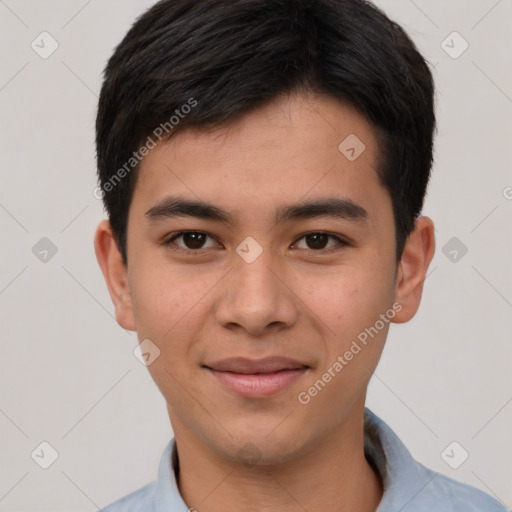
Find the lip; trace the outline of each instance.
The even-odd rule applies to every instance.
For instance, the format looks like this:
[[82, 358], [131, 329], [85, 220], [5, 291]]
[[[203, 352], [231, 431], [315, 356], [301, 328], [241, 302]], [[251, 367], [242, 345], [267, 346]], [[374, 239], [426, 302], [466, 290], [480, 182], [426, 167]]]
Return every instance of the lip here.
[[276, 372], [282, 370], [290, 370], [294, 369], [307, 368], [308, 366], [291, 358], [279, 356], [273, 356], [260, 359], [253, 359], [241, 357], [234, 357], [216, 361], [205, 364], [206, 367], [221, 372], [231, 372], [241, 374], [270, 373]]
[[231, 358], [218, 361], [204, 365], [207, 370], [223, 385], [237, 394], [247, 398], [264, 398], [277, 393], [290, 386], [300, 378], [310, 367], [287, 357], [269, 357], [264, 359]]

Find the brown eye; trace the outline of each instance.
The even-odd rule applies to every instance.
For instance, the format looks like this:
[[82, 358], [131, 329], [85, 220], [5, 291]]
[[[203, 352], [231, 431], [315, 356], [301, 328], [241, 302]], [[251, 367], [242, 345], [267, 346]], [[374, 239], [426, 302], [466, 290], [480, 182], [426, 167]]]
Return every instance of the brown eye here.
[[329, 241], [329, 235], [322, 233], [314, 233], [305, 236], [306, 242], [309, 248], [314, 249], [324, 249]]
[[[315, 251], [320, 251], [324, 249], [329, 249], [337, 247], [335, 246], [341, 247], [350, 245], [342, 239], [340, 237], [323, 232], [313, 232], [302, 236], [296, 244], [294, 244], [297, 248], [302, 249], [307, 249]], [[334, 244], [329, 244], [331, 240], [334, 241]], [[301, 246], [301, 241], [303, 241], [306, 243]]]
[[[175, 245], [180, 249], [192, 251], [197, 251], [201, 249], [207, 249], [211, 248], [216, 247], [216, 243], [210, 236], [205, 233], [193, 231], [186, 232], [182, 232], [178, 233], [166, 241], [165, 244], [170, 246]], [[210, 245], [205, 245], [208, 239], [211, 239]], [[176, 242], [180, 240], [181, 239], [180, 243]]]
[[186, 247], [192, 249], [200, 249], [204, 244], [207, 237], [202, 233], [198, 233], [192, 232], [190, 233], [185, 233], [183, 236], [183, 241]]

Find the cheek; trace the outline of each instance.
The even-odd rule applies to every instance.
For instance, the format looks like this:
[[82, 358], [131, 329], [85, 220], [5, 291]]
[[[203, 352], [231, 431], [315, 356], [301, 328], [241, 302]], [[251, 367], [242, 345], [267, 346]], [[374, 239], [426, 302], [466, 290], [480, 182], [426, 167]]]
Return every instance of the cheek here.
[[[151, 376], [167, 401], [177, 407], [187, 406], [187, 391], [194, 395], [198, 393], [190, 376], [190, 365], [197, 359], [194, 353], [195, 345], [192, 341], [197, 338], [196, 334], [204, 322], [204, 317], [208, 304], [205, 296], [209, 288], [208, 279], [197, 279], [197, 272], [195, 279], [182, 271], [168, 265], [160, 267], [148, 265], [140, 275], [145, 276], [137, 281], [134, 309], [137, 325], [137, 331], [140, 340], [148, 338], [157, 345], [160, 351], [158, 358], [148, 367]], [[184, 364], [185, 360], [191, 364]]]
[[298, 295], [305, 298], [304, 303], [313, 315], [308, 314], [322, 322], [325, 329], [329, 330], [331, 335], [337, 337], [341, 340], [345, 340], [349, 337], [357, 335], [360, 330], [371, 325], [378, 319], [380, 314], [385, 312], [390, 305], [393, 297], [392, 279], [389, 275], [389, 269], [385, 270], [378, 267], [361, 263], [362, 264], [340, 267], [335, 272], [331, 271], [327, 274], [315, 276], [299, 280], [302, 284], [298, 290]]
[[[308, 401], [318, 417], [327, 424], [335, 419], [340, 421], [340, 415], [352, 404], [360, 398], [361, 394], [367, 387], [369, 380], [379, 361], [384, 345], [392, 316], [389, 317], [387, 322], [382, 320], [380, 315], [385, 314], [392, 307], [392, 296], [388, 286], [377, 285], [374, 278], [370, 279], [352, 272], [351, 278], [331, 280], [323, 286], [318, 286], [309, 298], [310, 304], [316, 304], [319, 308], [315, 311], [322, 320], [325, 335], [323, 353], [319, 361], [319, 365], [302, 391], [302, 404]], [[339, 404], [337, 408], [333, 409], [332, 403]]]
[[[391, 308], [393, 299], [392, 277], [387, 269], [386, 273], [377, 265], [362, 264], [344, 268], [324, 279], [315, 279], [316, 285], [310, 288], [306, 304], [312, 308], [315, 314], [321, 321], [322, 330], [324, 334], [323, 353], [311, 384], [317, 386], [310, 391], [319, 395], [315, 401], [318, 407], [327, 406], [333, 400], [341, 402], [354, 400], [366, 386], [379, 360], [386, 338], [389, 327], [389, 321], [383, 321], [380, 316]], [[323, 390], [324, 383], [328, 389]]]
[[190, 333], [190, 326], [197, 325], [207, 291], [211, 288], [207, 275], [197, 278], [198, 270], [190, 271], [168, 265], [156, 265], [148, 260], [144, 266], [139, 266], [139, 278], [135, 280], [133, 297], [134, 301], [134, 312], [136, 319], [139, 336], [153, 338], [167, 344], [174, 337], [184, 330]]

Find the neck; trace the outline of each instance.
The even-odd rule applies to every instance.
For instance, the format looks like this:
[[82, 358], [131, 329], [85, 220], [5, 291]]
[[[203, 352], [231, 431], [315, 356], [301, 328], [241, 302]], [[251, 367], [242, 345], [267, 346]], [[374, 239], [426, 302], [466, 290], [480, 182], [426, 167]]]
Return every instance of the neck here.
[[321, 510], [325, 512], [375, 512], [381, 500], [383, 492], [381, 480], [366, 459], [364, 453], [363, 406], [351, 411], [340, 427], [312, 445], [298, 458], [277, 465], [249, 465], [227, 459], [200, 441], [177, 420], [172, 422], [179, 454], [180, 469], [178, 483], [181, 495], [191, 510], [199, 512], [219, 512], [231, 509], [235, 503], [237, 508], [249, 512], [289, 512]]

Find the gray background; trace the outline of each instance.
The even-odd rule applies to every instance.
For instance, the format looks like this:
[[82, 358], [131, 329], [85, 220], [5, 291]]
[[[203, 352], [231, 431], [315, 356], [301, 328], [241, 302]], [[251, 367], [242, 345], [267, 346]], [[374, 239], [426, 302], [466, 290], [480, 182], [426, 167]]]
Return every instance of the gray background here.
[[[96, 225], [104, 216], [101, 203], [95, 198], [94, 119], [104, 63], [134, 20], [152, 2], [139, 0], [46, 1], [0, 0], [0, 112], [1, 124], [0, 251], [0, 322], [1, 330], [0, 389], [0, 511], [92, 511], [154, 479], [160, 455], [171, 434], [165, 403], [145, 368], [132, 354], [137, 338], [117, 325], [109, 296], [94, 255], [93, 236]], [[436, 1], [389, 0], [377, 2], [390, 16], [403, 25], [435, 68], [439, 128], [435, 168], [423, 214], [433, 217], [437, 231], [437, 250], [428, 275], [421, 310], [408, 325], [392, 325], [386, 350], [369, 389], [368, 405], [396, 431], [417, 459], [438, 471], [482, 489], [512, 507], [512, 383], [511, 374], [512, 252], [512, 193], [511, 154], [512, 129], [511, 0]], [[48, 469], [42, 469], [30, 455], [45, 440], [60, 454]], [[440, 455], [455, 440], [470, 456], [458, 469], [452, 469]], [[45, 60], [30, 46], [46, 30], [60, 46]], [[55, 256], [36, 245], [45, 236], [58, 248]], [[447, 55], [461, 52], [463, 41], [448, 35], [456, 30], [470, 46], [458, 59]], [[462, 453], [458, 447], [451, 453], [453, 462]], [[463, 257], [460, 243], [468, 249]]]

